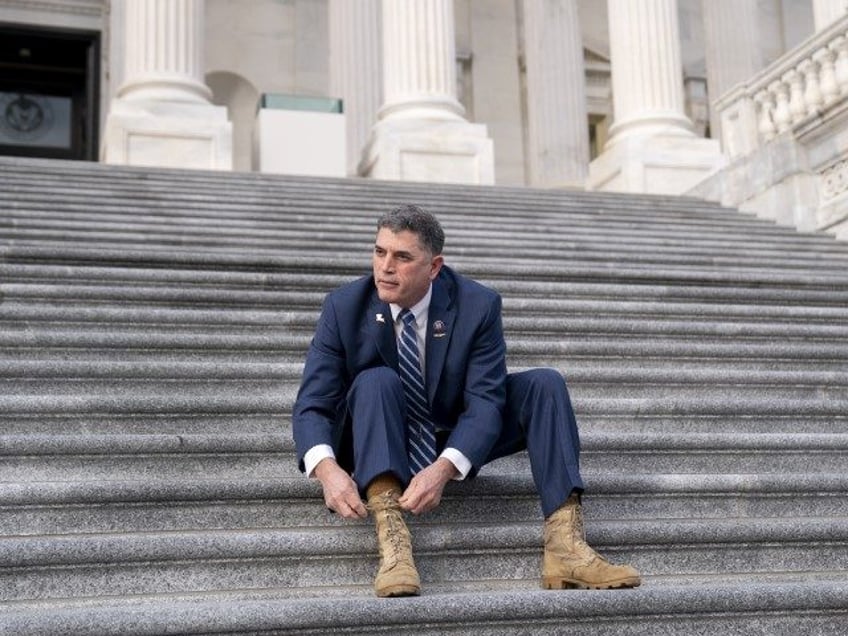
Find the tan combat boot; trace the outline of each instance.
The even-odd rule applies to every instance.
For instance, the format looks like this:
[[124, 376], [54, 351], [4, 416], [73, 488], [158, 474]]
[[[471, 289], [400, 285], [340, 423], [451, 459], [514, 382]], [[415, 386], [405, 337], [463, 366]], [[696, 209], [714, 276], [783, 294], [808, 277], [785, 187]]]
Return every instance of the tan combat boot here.
[[410, 533], [404, 521], [402, 511], [398, 503], [398, 499], [401, 493], [399, 482], [390, 476], [380, 476], [367, 487], [368, 507], [375, 519], [380, 557], [379, 567], [374, 584], [377, 597], [411, 596], [420, 594], [420, 581], [413, 559]]
[[638, 571], [628, 565], [613, 565], [597, 553], [586, 543], [583, 524], [582, 509], [576, 497], [572, 496], [565, 504], [546, 519], [544, 529], [544, 553], [542, 567], [542, 587], [546, 589], [561, 589], [574, 588], [604, 589], [640, 586], [641, 581]]

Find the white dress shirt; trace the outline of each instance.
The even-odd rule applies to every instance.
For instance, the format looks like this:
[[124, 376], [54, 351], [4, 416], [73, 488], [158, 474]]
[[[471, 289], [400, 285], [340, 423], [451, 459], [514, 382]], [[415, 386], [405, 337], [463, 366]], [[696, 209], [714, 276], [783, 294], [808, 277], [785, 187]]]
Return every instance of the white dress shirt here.
[[[426, 332], [432, 289], [432, 285], [420, 302], [409, 308], [415, 317], [415, 323], [422, 373], [426, 376]], [[328, 457], [335, 459], [335, 455], [331, 446], [326, 444], [321, 444], [313, 447], [304, 454], [304, 463], [307, 476], [312, 477], [316, 466], [319, 462]], [[455, 480], [463, 480], [471, 470], [471, 461], [462, 453], [453, 447], [446, 447], [440, 455], [452, 463], [459, 473]], [[396, 337], [400, 338], [404, 326], [398, 317], [403, 308], [395, 304], [390, 305]]]

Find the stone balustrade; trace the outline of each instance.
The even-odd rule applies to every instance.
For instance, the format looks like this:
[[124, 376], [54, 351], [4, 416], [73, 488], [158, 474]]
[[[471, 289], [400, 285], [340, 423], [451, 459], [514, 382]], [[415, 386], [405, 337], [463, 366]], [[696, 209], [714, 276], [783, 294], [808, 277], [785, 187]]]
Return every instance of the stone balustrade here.
[[732, 158], [747, 155], [765, 143], [809, 120], [824, 113], [848, 96], [848, 16], [819, 32], [760, 72], [748, 82], [740, 84], [716, 101], [715, 106], [719, 113], [724, 152]]

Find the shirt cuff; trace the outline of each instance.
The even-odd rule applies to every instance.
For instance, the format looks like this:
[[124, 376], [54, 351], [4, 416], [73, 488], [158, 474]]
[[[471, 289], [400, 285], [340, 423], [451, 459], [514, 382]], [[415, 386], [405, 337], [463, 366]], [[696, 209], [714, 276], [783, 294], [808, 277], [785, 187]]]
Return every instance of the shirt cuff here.
[[305, 473], [308, 477], [312, 477], [315, 468], [319, 462], [326, 458], [331, 458], [335, 459], [335, 455], [331, 446], [326, 444], [319, 444], [309, 449], [305, 454], [303, 460], [304, 461]]
[[442, 452], [440, 456], [446, 459], [452, 463], [459, 473], [460, 474], [453, 479], [459, 481], [464, 480], [472, 468], [472, 465], [469, 459], [457, 449], [450, 447], [446, 447]]

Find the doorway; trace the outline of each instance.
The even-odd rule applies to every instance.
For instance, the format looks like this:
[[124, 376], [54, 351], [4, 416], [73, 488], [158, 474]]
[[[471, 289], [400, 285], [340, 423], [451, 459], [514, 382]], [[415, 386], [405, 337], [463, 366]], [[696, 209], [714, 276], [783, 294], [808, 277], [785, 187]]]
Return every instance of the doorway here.
[[97, 130], [98, 126], [100, 34], [92, 32], [0, 25], [0, 154], [7, 155], [85, 160], [97, 160], [98, 150]]

